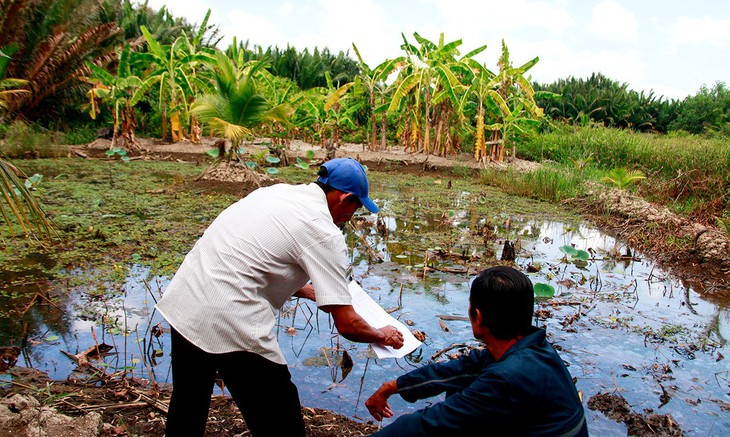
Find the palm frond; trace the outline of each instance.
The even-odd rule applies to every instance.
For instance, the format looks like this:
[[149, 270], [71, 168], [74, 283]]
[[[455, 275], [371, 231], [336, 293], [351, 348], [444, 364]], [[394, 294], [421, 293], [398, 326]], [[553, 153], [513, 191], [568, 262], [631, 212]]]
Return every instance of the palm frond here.
[[33, 194], [18, 177], [15, 173], [21, 173], [9, 162], [0, 157], [0, 191], [2, 194], [1, 198], [5, 205], [0, 205], [0, 210], [6, 223], [11, 230], [13, 230], [10, 219], [5, 207], [9, 209], [26, 235], [36, 234], [42, 238], [51, 238], [55, 233], [55, 228], [50, 220], [42, 209], [39, 203]]

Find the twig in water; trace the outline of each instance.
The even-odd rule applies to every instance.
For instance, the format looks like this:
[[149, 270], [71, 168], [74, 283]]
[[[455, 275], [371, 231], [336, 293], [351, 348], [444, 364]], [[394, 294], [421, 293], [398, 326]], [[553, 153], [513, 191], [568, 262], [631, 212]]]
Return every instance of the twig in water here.
[[354, 415], [357, 415], [357, 410], [361, 396], [364, 385], [364, 380], [367, 372], [370, 359], [370, 357], [367, 357], [366, 362], [363, 373], [361, 377], [358, 394], [355, 407]]
[[[140, 353], [140, 357], [145, 368], [146, 369], [154, 390], [157, 391], [158, 387], [154, 374], [147, 361], [148, 361], [146, 356], [143, 351], [143, 347], [141, 346], [140, 341], [138, 334], [138, 328], [136, 325], [135, 330], [135, 335], [138, 346]], [[146, 337], [141, 340], [146, 341]]]
[[449, 321], [470, 321], [469, 317], [464, 316], [444, 315], [437, 315], [438, 318], [442, 320]]
[[458, 344], [453, 344], [450, 346], [446, 348], [442, 349], [438, 351], [434, 354], [432, 355], [431, 359], [434, 360], [439, 357], [443, 354], [453, 349], [463, 347], [467, 347], [467, 344], [463, 343], [456, 343]]

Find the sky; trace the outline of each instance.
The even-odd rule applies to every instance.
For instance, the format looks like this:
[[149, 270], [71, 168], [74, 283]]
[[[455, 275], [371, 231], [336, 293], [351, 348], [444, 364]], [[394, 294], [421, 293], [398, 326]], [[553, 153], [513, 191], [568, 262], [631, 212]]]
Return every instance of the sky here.
[[718, 81], [730, 85], [730, 0], [559, 0], [543, 1], [521, 0], [210, 0], [148, 0], [149, 7], [158, 8], [164, 5], [176, 16], [183, 16], [191, 23], [200, 23], [208, 9], [212, 10], [210, 23], [218, 25], [224, 37], [217, 47], [225, 49], [235, 37], [252, 45], [286, 47], [290, 45], [299, 50], [327, 47], [331, 52], [348, 51], [355, 60], [352, 44], [356, 44], [366, 63], [372, 68], [387, 59], [405, 55], [400, 48], [404, 36], [415, 45], [414, 32], [431, 41], [438, 42], [441, 32], [446, 42], [462, 39], [461, 56], [485, 44], [488, 48], [475, 58], [496, 72], [503, 39], [509, 49], [513, 65], [518, 66], [538, 56], [540, 60], [528, 73], [534, 81], [546, 84], [567, 77], [586, 78], [597, 71], [638, 91], [652, 91], [656, 95], [678, 100], [694, 94], [704, 85], [711, 88]]

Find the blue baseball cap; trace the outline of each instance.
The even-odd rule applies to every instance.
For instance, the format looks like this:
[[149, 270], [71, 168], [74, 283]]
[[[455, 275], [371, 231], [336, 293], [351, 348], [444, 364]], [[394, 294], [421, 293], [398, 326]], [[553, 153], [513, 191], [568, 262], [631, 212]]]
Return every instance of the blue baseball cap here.
[[357, 161], [351, 158], [336, 158], [326, 162], [321, 166], [327, 169], [327, 174], [319, 177], [318, 181], [340, 191], [356, 195], [362, 203], [370, 212], [375, 213], [379, 212], [378, 206], [368, 197], [369, 191], [369, 185], [364, 167]]

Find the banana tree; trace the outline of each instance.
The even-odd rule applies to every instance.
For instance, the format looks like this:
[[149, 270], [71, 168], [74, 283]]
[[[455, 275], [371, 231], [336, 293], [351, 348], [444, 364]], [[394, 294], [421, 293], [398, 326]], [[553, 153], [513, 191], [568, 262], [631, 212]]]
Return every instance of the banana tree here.
[[132, 72], [131, 66], [133, 54], [130, 48], [130, 44], [126, 44], [120, 53], [116, 74], [112, 74], [87, 60], [86, 65], [91, 72], [90, 76], [84, 77], [84, 81], [92, 85], [91, 89], [86, 93], [89, 98], [89, 114], [93, 120], [101, 110], [99, 102], [107, 102], [112, 106], [113, 122], [113, 134], [111, 148], [138, 149], [139, 145], [135, 137], [135, 129], [136, 125], [134, 107], [139, 98], [135, 96], [142, 87], [142, 80]]
[[[441, 34], [437, 45], [414, 32], [414, 37], [420, 46], [414, 46], [402, 35], [404, 42], [401, 46], [407, 55], [388, 109], [389, 113], [404, 111], [407, 115], [400, 119], [408, 124], [400, 129], [410, 129], [413, 134], [413, 127], [418, 126], [419, 130], [417, 142], [420, 150], [427, 154], [432, 152], [431, 142], [432, 120], [441, 120], [440, 126], [437, 121], [436, 131], [437, 145], [442, 144], [435, 151], [443, 155], [449, 150], [442, 146], [451, 142], [441, 142], [441, 135], [445, 132], [443, 120], [449, 119], [454, 106], [459, 99], [458, 95], [465, 90], [456, 73], [458, 61], [456, 57], [459, 53], [458, 47], [462, 44], [461, 40], [445, 43], [443, 34]], [[481, 47], [470, 53], [474, 54], [486, 48]], [[445, 110], [449, 110], [449, 114], [441, 114]], [[410, 138], [411, 144], [416, 139]]]
[[[486, 110], [486, 106], [489, 99], [489, 93], [497, 87], [496, 75], [488, 69], [482, 64], [473, 59], [469, 58], [464, 60], [464, 64], [467, 68], [462, 73], [465, 81], [469, 83], [469, 89], [465, 96], [472, 97], [476, 100], [475, 117], [474, 152], [476, 161], [487, 156], [486, 145], [487, 145], [486, 132], [497, 130], [502, 126], [498, 125], [489, 125], [485, 124]], [[462, 106], [462, 112], [464, 106], [472, 101], [469, 99], [464, 99]]]
[[255, 78], [257, 70], [262, 68], [264, 64], [257, 62], [248, 63], [243, 69], [237, 68], [233, 61], [221, 52], [216, 52], [214, 58], [209, 62], [212, 69], [213, 86], [210, 92], [196, 99], [191, 107], [191, 113], [199, 118], [201, 122], [207, 125], [213, 135], [224, 137], [231, 142], [231, 147], [228, 153], [228, 159], [238, 160], [238, 148], [245, 139], [253, 137], [253, 129], [269, 122], [287, 122], [287, 108], [283, 105], [273, 106], [257, 88]]
[[435, 132], [435, 150], [442, 156], [455, 153], [460, 149], [458, 139], [463, 131], [471, 129], [465, 115], [465, 109], [469, 94], [469, 81], [464, 79], [469, 78], [470, 66], [473, 61], [473, 57], [486, 49], [486, 44], [471, 51], [458, 60], [451, 60], [434, 69], [438, 78], [436, 85], [433, 101], [434, 108], [433, 117], [436, 123]]
[[209, 9], [192, 42], [185, 33], [175, 39], [171, 45], [161, 45], [146, 27], [141, 25], [140, 29], [148, 45], [148, 52], [140, 54], [138, 58], [141, 63], [154, 66], [147, 74], [141, 92], [145, 93], [153, 86], [159, 84], [159, 105], [162, 116], [161, 134], [163, 138], [167, 137], [168, 117], [170, 124], [172, 139], [175, 143], [184, 137], [183, 131], [186, 126], [194, 140], [199, 134], [196, 121], [190, 118], [190, 105], [199, 90], [208, 91], [207, 82], [204, 78], [199, 77], [198, 72], [203, 65], [212, 58], [213, 51], [209, 49], [201, 49], [201, 43], [210, 13]]
[[499, 71], [496, 76], [497, 88], [487, 90], [487, 98], [486, 102], [492, 119], [492, 144], [491, 159], [502, 162], [504, 158], [506, 144], [512, 142], [512, 157], [516, 155], [516, 149], [513, 136], [518, 133], [522, 134], [526, 132], [527, 127], [536, 126], [544, 115], [542, 108], [538, 107], [535, 101], [535, 93], [525, 73], [539, 61], [538, 56], [518, 67], [513, 67], [509, 57], [509, 51], [506, 45], [502, 40], [502, 53], [498, 61]]
[[[264, 68], [258, 69], [256, 78], [261, 87], [261, 91], [272, 105], [284, 108], [287, 114], [287, 120], [290, 120], [298, 107], [303, 103], [305, 99], [304, 95], [295, 83], [289, 79], [276, 76], [272, 74]], [[268, 124], [264, 126], [264, 134], [270, 137], [273, 140], [274, 150], [280, 150], [274, 153], [282, 154], [280, 149], [287, 148], [290, 143], [293, 136], [293, 129], [296, 127], [290, 121], [285, 123], [281, 122], [276, 122]]]
[[[400, 57], [393, 59], [387, 59], [377, 66], [372, 69], [365, 63], [356, 45], [353, 42], [352, 46], [359, 61], [361, 72], [358, 77], [368, 93], [368, 102], [370, 110], [370, 124], [371, 134], [369, 147], [372, 152], [378, 150], [377, 139], [376, 106], [376, 95], [379, 96], [379, 104], [384, 106], [386, 94], [390, 88], [384, 83], [390, 74], [403, 65], [404, 58]], [[381, 131], [384, 132], [386, 128], [387, 118], [386, 112], [381, 110], [382, 120]], [[382, 141], [381, 148], [385, 148], [385, 139], [383, 136]]]
[[333, 156], [335, 150], [339, 147], [343, 132], [357, 128], [354, 120], [354, 116], [364, 103], [350, 98], [348, 92], [355, 86], [357, 82], [349, 82], [336, 88], [328, 72], [325, 72], [327, 87], [313, 88], [307, 92], [305, 100], [299, 107], [298, 115], [299, 125], [311, 130], [314, 138], [327, 150], [328, 156]]

